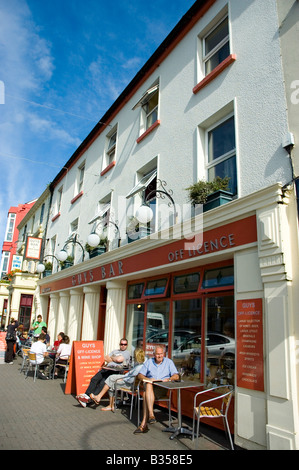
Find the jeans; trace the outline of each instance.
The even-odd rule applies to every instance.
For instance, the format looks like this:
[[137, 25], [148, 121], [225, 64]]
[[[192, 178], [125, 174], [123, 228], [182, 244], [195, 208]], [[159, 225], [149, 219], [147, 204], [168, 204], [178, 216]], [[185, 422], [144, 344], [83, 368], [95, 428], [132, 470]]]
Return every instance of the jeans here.
[[92, 393], [97, 396], [103, 388], [105, 384], [105, 380], [111, 375], [116, 372], [114, 372], [110, 370], [99, 370], [91, 379], [88, 387], [85, 392], [88, 396]]

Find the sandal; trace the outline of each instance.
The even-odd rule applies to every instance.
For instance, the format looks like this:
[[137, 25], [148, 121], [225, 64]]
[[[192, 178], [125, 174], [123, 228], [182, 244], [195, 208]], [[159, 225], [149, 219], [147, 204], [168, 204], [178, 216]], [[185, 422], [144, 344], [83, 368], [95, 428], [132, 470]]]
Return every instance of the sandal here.
[[146, 426], [139, 425], [141, 426], [137, 427], [133, 433], [134, 434], [147, 433], [149, 430], [147, 426], [145, 425]]
[[110, 411], [114, 412], [114, 408], [113, 408], [109, 406], [103, 408], [101, 408], [101, 411]]
[[154, 416], [150, 416], [148, 420], [149, 425], [150, 424], [153, 424], [157, 422], [155, 417]]
[[101, 404], [99, 403], [101, 402], [98, 402], [95, 398], [94, 394], [92, 393], [89, 395], [92, 401], [97, 405]]

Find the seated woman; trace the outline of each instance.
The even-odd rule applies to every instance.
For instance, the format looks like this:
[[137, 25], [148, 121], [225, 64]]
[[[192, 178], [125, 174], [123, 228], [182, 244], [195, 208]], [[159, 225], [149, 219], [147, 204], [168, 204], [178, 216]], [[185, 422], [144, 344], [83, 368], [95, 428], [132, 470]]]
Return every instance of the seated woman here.
[[66, 335], [64, 335], [56, 353], [56, 364], [54, 377], [58, 376], [59, 365], [66, 365], [68, 359], [71, 354], [71, 349], [70, 338]]
[[109, 376], [105, 381], [105, 385], [101, 391], [98, 395], [90, 394], [90, 398], [93, 400], [96, 405], [99, 405], [101, 399], [105, 394], [108, 390], [109, 398], [109, 406], [102, 408], [102, 411], [114, 411], [114, 400], [116, 381], [118, 385], [130, 387], [135, 380], [136, 376], [138, 375], [145, 360], [145, 352], [141, 349], [135, 349], [134, 354], [134, 367], [126, 374], [114, 374]]

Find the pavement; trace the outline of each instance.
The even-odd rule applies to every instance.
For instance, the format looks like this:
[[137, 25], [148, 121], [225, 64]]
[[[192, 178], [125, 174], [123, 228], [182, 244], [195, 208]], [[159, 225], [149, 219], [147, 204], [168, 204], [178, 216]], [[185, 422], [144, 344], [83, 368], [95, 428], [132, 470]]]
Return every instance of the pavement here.
[[[84, 408], [80, 406], [73, 395], [64, 394], [65, 385], [62, 378], [54, 380], [46, 380], [38, 379], [34, 382], [31, 370], [27, 377], [20, 371], [22, 359], [17, 356], [12, 365], [0, 363], [0, 450], [99, 450], [106, 451], [105, 455], [114, 457], [122, 455], [122, 451], [132, 451], [133, 456], [139, 455], [141, 451], [147, 451], [147, 455], [156, 455], [157, 451], [166, 452], [170, 455], [192, 456], [194, 460], [199, 450], [224, 450], [227, 445], [225, 433], [207, 426], [203, 429], [204, 435], [198, 439], [198, 450], [194, 448], [194, 444], [189, 436], [181, 435], [171, 441], [169, 433], [163, 431], [168, 425], [168, 415], [167, 410], [161, 407], [154, 408], [157, 420], [155, 424], [149, 425], [150, 431], [142, 435], [134, 435], [133, 432], [137, 425], [137, 410], [134, 410], [131, 422], [129, 418], [130, 406], [121, 405], [114, 413], [101, 411], [102, 406], [97, 407], [93, 405]], [[191, 419], [183, 417], [183, 425], [192, 425]], [[173, 426], [177, 423], [175, 412]], [[103, 401], [104, 406], [108, 404], [108, 399]]]

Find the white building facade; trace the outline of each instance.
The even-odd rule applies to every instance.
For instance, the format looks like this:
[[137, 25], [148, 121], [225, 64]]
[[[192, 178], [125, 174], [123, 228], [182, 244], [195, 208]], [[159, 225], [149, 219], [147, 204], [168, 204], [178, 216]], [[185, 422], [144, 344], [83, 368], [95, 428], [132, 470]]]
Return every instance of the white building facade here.
[[[64, 248], [74, 264], [39, 280], [39, 305], [52, 337], [64, 330], [73, 341], [103, 339], [106, 353], [116, 347], [121, 337], [126, 336], [133, 348], [142, 340], [149, 354], [154, 343], [167, 343], [168, 353], [189, 379], [199, 377], [208, 388], [215, 383], [232, 383], [236, 387], [231, 419], [235, 443], [249, 449], [298, 449], [298, 368], [296, 355], [299, 327], [295, 312], [298, 301], [298, 220], [295, 189], [296, 147], [288, 139], [297, 138], [298, 128], [292, 128], [297, 113], [289, 109], [285, 78], [289, 70], [289, 58], [280, 59], [287, 41], [278, 34], [290, 11], [298, 17], [298, 2], [289, 0], [287, 8], [278, 1], [201, 0], [195, 3], [86, 138], [52, 183], [53, 194], [46, 235], [45, 254], [56, 256]], [[211, 180], [218, 176], [229, 177], [230, 202], [195, 216], [188, 204], [187, 188], [200, 179]], [[88, 235], [94, 230], [100, 233], [102, 229], [108, 240], [105, 253], [90, 259], [86, 250]], [[136, 210], [150, 198], [154, 216], [150, 224], [138, 224], [138, 232], [131, 231], [136, 225]], [[187, 393], [183, 398], [183, 412], [192, 416], [192, 401]], [[297, 27], [294, 21], [287, 31]]]

